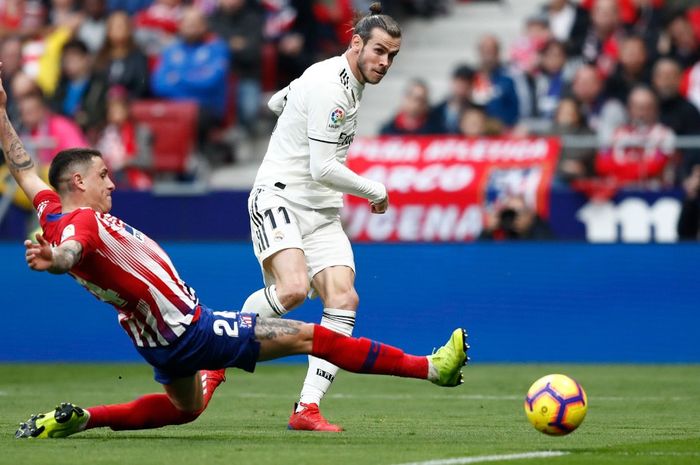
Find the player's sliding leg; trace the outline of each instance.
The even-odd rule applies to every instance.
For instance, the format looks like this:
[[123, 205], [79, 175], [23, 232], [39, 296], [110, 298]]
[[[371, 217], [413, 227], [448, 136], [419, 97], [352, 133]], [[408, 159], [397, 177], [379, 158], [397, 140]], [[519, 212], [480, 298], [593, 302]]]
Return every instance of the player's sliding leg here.
[[446, 344], [433, 354], [428, 356], [417, 356], [404, 353], [401, 349], [364, 338], [355, 338], [344, 336], [319, 325], [313, 325], [291, 320], [261, 319], [257, 322], [255, 330], [256, 339], [261, 343], [259, 360], [263, 361], [282, 357], [288, 355], [307, 353], [326, 360], [345, 370], [358, 373], [379, 374], [428, 380], [440, 386], [457, 386], [463, 382], [462, 367], [468, 360], [467, 353], [466, 332], [462, 329], [456, 329]]
[[97, 406], [85, 409], [63, 402], [54, 410], [44, 414], [34, 415], [27, 421], [22, 423], [16, 433], [15, 438], [55, 438], [66, 437], [90, 428], [109, 427], [114, 430], [131, 430], [157, 428], [170, 425], [177, 425], [193, 421], [204, 411], [217, 387], [225, 380], [225, 370], [204, 370], [189, 378], [181, 378], [168, 385], [164, 385], [167, 394], [148, 394], [128, 403]]

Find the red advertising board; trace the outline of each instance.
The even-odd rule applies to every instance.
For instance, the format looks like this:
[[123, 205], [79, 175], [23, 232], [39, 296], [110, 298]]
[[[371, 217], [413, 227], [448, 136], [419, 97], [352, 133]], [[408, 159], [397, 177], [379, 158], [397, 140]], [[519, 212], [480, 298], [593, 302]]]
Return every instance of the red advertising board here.
[[371, 214], [366, 200], [347, 195], [343, 215], [347, 233], [353, 240], [376, 241], [465, 241], [475, 239], [482, 231], [486, 210], [507, 196], [519, 195], [545, 219], [548, 215], [549, 188], [559, 155], [560, 143], [558, 138], [506, 138], [474, 139], [452, 136], [417, 136], [407, 137], [356, 138], [349, 151], [347, 163], [352, 170], [363, 176], [382, 182], [389, 189], [390, 209], [383, 215]]

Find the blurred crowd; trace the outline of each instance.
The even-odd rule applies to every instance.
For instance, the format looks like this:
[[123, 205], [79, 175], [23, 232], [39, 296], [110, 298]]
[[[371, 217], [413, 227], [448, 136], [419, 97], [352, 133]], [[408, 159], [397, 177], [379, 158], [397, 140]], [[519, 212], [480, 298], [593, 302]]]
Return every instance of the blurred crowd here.
[[[2, 77], [9, 96], [8, 111], [25, 144], [40, 163], [47, 166], [54, 154], [66, 147], [91, 145], [101, 150], [120, 187], [149, 189], [158, 172], [152, 168], [154, 135], [152, 127], [136, 118], [132, 111], [136, 102], [157, 100], [197, 102], [193, 147], [200, 161], [210, 166], [234, 162], [235, 146], [227, 136], [233, 132], [249, 137], [257, 132], [263, 93], [283, 87], [316, 60], [341, 53], [347, 45], [355, 9], [366, 12], [370, 2], [357, 0], [0, 0], [0, 60], [3, 64]], [[444, 12], [444, 2], [419, 0], [383, 1], [386, 12], [399, 16], [412, 15], [430, 16]], [[170, 137], [182, 137], [182, 133], [173, 130]], [[178, 107], [159, 107], [179, 113]]]
[[556, 175], [556, 183], [568, 185], [594, 197], [605, 197], [626, 186], [649, 188], [681, 186], [700, 162], [700, 148], [676, 150], [676, 136], [700, 136], [700, 2], [660, 0], [549, 0], [524, 21], [522, 33], [507, 50], [495, 35], [483, 35], [477, 42], [477, 62], [457, 64], [452, 75], [449, 95], [441, 102], [431, 105], [428, 84], [419, 80], [408, 82], [398, 113], [380, 129], [382, 134], [460, 134], [470, 136], [519, 136], [530, 135], [587, 136], [588, 143], [564, 145]]
[[[555, 184], [568, 186], [595, 199], [607, 199], [621, 188], [656, 189], [662, 187], [684, 187], [687, 198], [682, 209], [679, 233], [680, 238], [698, 238], [700, 214], [700, 140], [680, 149], [676, 147], [677, 136], [700, 136], [700, 2], [692, 0], [549, 0], [524, 20], [521, 35], [506, 49], [495, 35], [483, 35], [476, 43], [478, 62], [457, 64], [452, 75], [449, 95], [441, 102], [431, 106], [428, 84], [419, 80], [408, 82], [398, 113], [379, 130], [383, 134], [459, 134], [467, 136], [503, 136], [552, 135], [561, 136], [564, 143], [556, 173]], [[494, 217], [492, 231], [499, 231], [513, 210], [508, 199], [499, 206]], [[534, 217], [530, 223], [533, 231], [543, 231]]]
[[[192, 179], [192, 168], [173, 162], [162, 172], [153, 160], [160, 142], [182, 147], [190, 136], [195, 162], [210, 168], [236, 161], [236, 140], [265, 134], [264, 94], [286, 85], [313, 62], [341, 53], [347, 46], [355, 11], [367, 11], [370, 0], [0, 0], [0, 57], [3, 81], [8, 93], [8, 111], [30, 153], [45, 167], [62, 148], [89, 145], [101, 149], [119, 187], [148, 190], [159, 176]], [[700, 221], [700, 148], [677, 147], [677, 136], [700, 136], [700, 0], [547, 0], [524, 21], [521, 35], [506, 47], [494, 34], [479, 37], [475, 63], [454, 63], [449, 92], [441, 102], [431, 103], [430, 83], [416, 79], [408, 82], [398, 111], [379, 131], [383, 134], [459, 134], [467, 136], [521, 137], [531, 135], [562, 135], [564, 142], [554, 184], [569, 186], [595, 198], [607, 198], [622, 187], [680, 187], [688, 193], [681, 217], [681, 236], [698, 236]], [[519, 214], [528, 207], [517, 200], [505, 202], [492, 216], [485, 237], [547, 237], [548, 231], [536, 216]], [[403, 20], [406, 16], [430, 17], [447, 13], [449, 0], [383, 0], [384, 11]], [[143, 103], [156, 100], [195, 105], [192, 119], [187, 106], [148, 107], [152, 118], [173, 115], [191, 126], [189, 131], [145, 125]], [[588, 143], [569, 144], [572, 135]]]

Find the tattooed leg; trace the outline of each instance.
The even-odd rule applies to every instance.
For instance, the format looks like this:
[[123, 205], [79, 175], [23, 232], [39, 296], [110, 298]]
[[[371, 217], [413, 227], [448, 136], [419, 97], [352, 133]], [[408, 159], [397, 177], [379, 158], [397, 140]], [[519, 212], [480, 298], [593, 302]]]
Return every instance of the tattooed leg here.
[[255, 336], [261, 345], [259, 360], [264, 361], [289, 355], [310, 353], [312, 349], [314, 325], [292, 320], [288, 320], [272, 318], [258, 318], [256, 322], [255, 331]]

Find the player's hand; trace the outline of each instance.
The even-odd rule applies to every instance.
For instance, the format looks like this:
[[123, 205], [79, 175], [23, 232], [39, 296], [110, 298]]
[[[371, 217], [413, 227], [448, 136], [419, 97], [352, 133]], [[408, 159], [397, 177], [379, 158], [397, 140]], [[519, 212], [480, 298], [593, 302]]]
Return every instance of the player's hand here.
[[389, 204], [388, 194], [383, 200], [376, 202], [370, 202], [371, 213], [376, 214], [382, 214], [386, 212], [388, 208]]
[[27, 263], [30, 268], [36, 271], [46, 271], [53, 265], [53, 252], [51, 246], [42, 234], [36, 234], [37, 244], [27, 239], [24, 243], [26, 249], [25, 254], [25, 258]]

